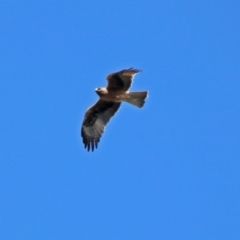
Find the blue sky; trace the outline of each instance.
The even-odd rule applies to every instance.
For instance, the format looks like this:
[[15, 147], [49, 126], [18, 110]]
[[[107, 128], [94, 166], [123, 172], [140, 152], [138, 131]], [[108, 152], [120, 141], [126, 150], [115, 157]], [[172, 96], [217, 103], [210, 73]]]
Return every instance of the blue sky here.
[[[186, 1], [169, 0], [165, 1], [83, 1], [1, 1], [0, 6], [0, 104], [1, 110], [0, 127], [1, 131], [0, 140], [0, 239], [14, 240], [91, 239], [167, 239], [225, 240], [240, 239], [240, 97], [240, 1]], [[93, 89], [106, 86], [106, 76], [110, 73], [131, 67], [143, 69], [135, 78], [132, 91], [148, 90], [150, 94], [145, 106], [141, 110], [125, 103], [107, 127], [98, 149], [92, 154], [83, 149], [80, 130], [85, 111], [99, 99]]]

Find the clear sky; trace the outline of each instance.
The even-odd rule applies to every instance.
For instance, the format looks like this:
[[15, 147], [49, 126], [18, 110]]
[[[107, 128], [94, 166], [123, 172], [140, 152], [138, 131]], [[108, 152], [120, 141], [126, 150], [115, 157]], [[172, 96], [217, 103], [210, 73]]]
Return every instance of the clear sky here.
[[[240, 240], [240, 47], [240, 0], [221, 0], [181, 1], [177, 0], [123, 1], [86, 1], [10, 1], [0, 2], [0, 144], [0, 240], [66, 240], [136, 239], [143, 240], [167, 239], [212, 240]], [[83, 149], [80, 131], [85, 111], [99, 99], [93, 89], [106, 86], [106, 76], [110, 73], [132, 67], [144, 70], [135, 77], [132, 91], [147, 90], [151, 92], [143, 109], [139, 109], [125, 103], [107, 127], [98, 149], [92, 154]]]

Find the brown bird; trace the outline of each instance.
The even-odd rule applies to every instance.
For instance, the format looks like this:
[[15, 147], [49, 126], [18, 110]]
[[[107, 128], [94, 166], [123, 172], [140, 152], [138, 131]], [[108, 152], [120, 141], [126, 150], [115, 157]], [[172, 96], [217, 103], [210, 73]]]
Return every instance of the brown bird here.
[[84, 120], [82, 125], [81, 134], [85, 148], [89, 151], [90, 150], [94, 151], [94, 148], [97, 148], [101, 137], [104, 131], [105, 127], [110, 120], [116, 113], [120, 107], [121, 102], [127, 102], [137, 107], [142, 108], [148, 95], [148, 91], [138, 92], [129, 92], [133, 79], [133, 78], [140, 70], [129, 68], [131, 69], [124, 70], [108, 75], [107, 80], [109, 85], [105, 88], [96, 88], [95, 90], [100, 98], [96, 104], [90, 107], [87, 111], [85, 115]]

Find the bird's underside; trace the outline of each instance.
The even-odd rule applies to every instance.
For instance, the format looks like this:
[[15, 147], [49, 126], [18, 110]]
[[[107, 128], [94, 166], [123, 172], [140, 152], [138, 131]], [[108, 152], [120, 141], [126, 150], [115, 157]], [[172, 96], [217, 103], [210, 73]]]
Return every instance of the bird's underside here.
[[107, 78], [108, 82], [108, 86], [105, 88], [98, 88], [95, 90], [99, 97], [100, 98], [97, 103], [90, 107], [87, 111], [84, 118], [81, 131], [81, 134], [85, 148], [89, 151], [90, 150], [94, 151], [94, 149], [98, 147], [98, 144], [107, 124], [114, 115], [116, 114], [120, 107], [122, 102], [127, 102], [137, 107], [142, 108], [148, 95], [148, 91], [138, 92], [128, 92], [132, 84], [133, 78], [140, 70], [129, 68], [131, 69], [124, 70], [111, 74]]

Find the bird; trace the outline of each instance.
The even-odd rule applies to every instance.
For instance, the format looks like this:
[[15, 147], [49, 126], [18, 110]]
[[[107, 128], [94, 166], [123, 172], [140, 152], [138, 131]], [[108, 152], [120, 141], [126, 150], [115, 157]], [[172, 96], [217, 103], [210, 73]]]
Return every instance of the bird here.
[[126, 102], [131, 104], [139, 108], [143, 107], [148, 96], [148, 91], [134, 92], [128, 92], [132, 84], [134, 76], [138, 73], [143, 71], [132, 68], [128, 68], [130, 69], [125, 69], [118, 72], [112, 73], [107, 76], [108, 83], [107, 87], [100, 87], [95, 89], [96, 94], [99, 96], [99, 100], [92, 106], [86, 111], [82, 125], [81, 130], [81, 135], [85, 149], [93, 152], [98, 146], [101, 137], [104, 132], [106, 126], [110, 120], [118, 111], [120, 107], [122, 102]]

